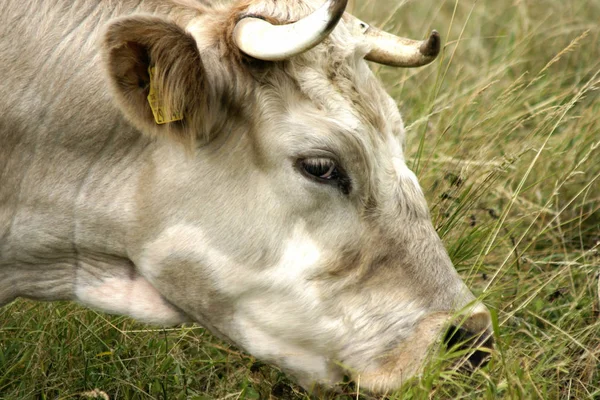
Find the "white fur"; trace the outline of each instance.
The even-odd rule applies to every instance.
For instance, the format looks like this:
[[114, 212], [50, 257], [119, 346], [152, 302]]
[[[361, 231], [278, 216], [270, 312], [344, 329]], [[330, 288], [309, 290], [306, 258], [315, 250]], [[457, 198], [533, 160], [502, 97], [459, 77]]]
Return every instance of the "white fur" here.
[[[151, 280], [160, 274], [159, 267], [161, 260], [176, 252], [185, 253], [187, 257], [215, 267], [210, 270], [210, 278], [220, 293], [226, 293], [234, 304], [235, 309], [229, 332], [230, 337], [257, 357], [275, 362], [288, 370], [301, 371], [304, 382], [320, 380], [337, 372], [328, 368], [328, 355], [326, 349], [300, 345], [301, 338], [321, 337], [326, 331], [331, 338], [343, 336], [342, 324], [325, 316], [316, 285], [309, 279], [319, 266], [323, 250], [309, 236], [303, 223], [298, 223], [292, 230], [290, 237], [284, 240], [283, 251], [280, 259], [274, 266], [243, 266], [210, 246], [210, 242], [200, 228], [190, 225], [178, 224], [167, 229], [152, 244], [148, 245], [138, 264], [140, 268]], [[216, 319], [212, 323], [219, 328], [218, 316], [208, 316]]]
[[413, 171], [408, 168], [404, 160], [398, 157], [393, 157], [393, 165], [397, 175], [399, 179], [401, 179], [405, 182], [407, 181], [413, 184], [414, 188], [420, 193], [423, 193], [417, 178]]
[[127, 315], [142, 321], [163, 325], [174, 325], [186, 322], [186, 318], [177, 310], [165, 301], [158, 291], [146, 280], [140, 276], [128, 277], [109, 277], [93, 281], [89, 279], [92, 275], [86, 275], [87, 280], [79, 279], [75, 289], [76, 300], [83, 304], [106, 312]]
[[263, 266], [253, 266], [257, 269], [251, 268], [237, 264], [234, 260], [213, 247], [201, 228], [186, 224], [177, 224], [166, 229], [157, 240], [148, 245], [138, 263], [140, 270], [148, 277], [157, 277], [160, 271], [157, 267], [163, 259], [177, 252], [184, 253], [193, 260], [195, 255], [196, 259], [203, 264], [220, 267], [210, 270], [219, 286], [218, 288], [231, 296], [239, 296], [253, 286], [260, 286], [267, 282], [274, 286], [296, 291], [298, 295], [306, 295], [305, 287], [299, 287], [302, 281], [309, 277], [310, 273], [317, 268], [321, 253], [320, 249], [308, 235], [302, 225], [297, 225], [293, 230], [292, 236], [285, 240], [283, 255], [277, 265], [267, 268]]
[[306, 346], [300, 346], [284, 340], [277, 336], [277, 331], [273, 334], [266, 332], [258, 326], [254, 325], [250, 319], [239, 318], [237, 322], [239, 330], [244, 332], [247, 338], [244, 344], [245, 349], [253, 354], [260, 355], [261, 358], [275, 362], [282, 368], [289, 371], [302, 371], [297, 377], [301, 383], [310, 386], [316, 382], [332, 385], [341, 380], [341, 376], [338, 370], [331, 368], [331, 362], [326, 356], [324, 352], [317, 353], [308, 351]]

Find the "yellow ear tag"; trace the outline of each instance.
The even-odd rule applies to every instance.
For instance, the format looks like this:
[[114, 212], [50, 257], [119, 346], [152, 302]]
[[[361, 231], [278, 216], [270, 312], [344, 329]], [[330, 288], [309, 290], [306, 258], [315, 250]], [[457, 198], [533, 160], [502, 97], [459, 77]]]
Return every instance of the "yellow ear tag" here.
[[148, 70], [150, 81], [149, 95], [147, 96], [148, 102], [150, 106], [156, 123], [159, 124], [164, 124], [176, 121], [183, 120], [183, 113], [179, 111], [174, 111], [166, 110], [163, 104], [159, 94], [154, 85], [155, 67], [149, 67]]

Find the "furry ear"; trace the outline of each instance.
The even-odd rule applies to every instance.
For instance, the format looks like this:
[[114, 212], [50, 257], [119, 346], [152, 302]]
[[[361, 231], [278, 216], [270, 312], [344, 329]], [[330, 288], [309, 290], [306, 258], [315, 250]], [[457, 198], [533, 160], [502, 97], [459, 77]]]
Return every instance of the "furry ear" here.
[[167, 136], [181, 142], [187, 146], [193, 146], [197, 138], [207, 139], [210, 132], [206, 132], [202, 122], [202, 115], [207, 109], [206, 75], [203, 67], [203, 63], [195, 39], [175, 23], [153, 16], [138, 15], [114, 20], [108, 27], [103, 41], [104, 61], [113, 94], [120, 109], [132, 124], [146, 134], [160, 136]]

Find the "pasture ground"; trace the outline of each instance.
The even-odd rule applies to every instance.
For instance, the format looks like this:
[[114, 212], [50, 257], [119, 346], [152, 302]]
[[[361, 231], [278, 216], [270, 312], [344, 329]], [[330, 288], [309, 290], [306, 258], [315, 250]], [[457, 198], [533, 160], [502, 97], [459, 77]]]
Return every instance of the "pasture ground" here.
[[[430, 67], [405, 70], [374, 66], [403, 113], [409, 136], [407, 154], [428, 198], [434, 222], [460, 274], [493, 311], [497, 345], [490, 364], [468, 376], [447, 367], [450, 354], [434, 357], [421, 378], [387, 397], [391, 399], [427, 399], [481, 398], [600, 399], [600, 94], [600, 1], [527, 0], [387, 1], [355, 2], [351, 12], [369, 22], [406, 36], [422, 37], [433, 27], [441, 32], [445, 46], [442, 56]], [[222, 343], [198, 326], [156, 330], [123, 317], [109, 316], [66, 303], [52, 304], [18, 301], [0, 310], [0, 399], [44, 399], [103, 398], [103, 392], [115, 399], [306, 399], [310, 398], [278, 371]], [[357, 387], [349, 387], [335, 399], [371, 399]]]

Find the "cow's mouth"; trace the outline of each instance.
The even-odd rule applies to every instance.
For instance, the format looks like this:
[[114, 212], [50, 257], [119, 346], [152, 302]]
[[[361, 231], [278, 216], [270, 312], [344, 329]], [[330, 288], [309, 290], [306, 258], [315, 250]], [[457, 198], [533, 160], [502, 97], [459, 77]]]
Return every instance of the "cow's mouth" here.
[[[440, 319], [434, 318], [421, 326], [419, 331], [394, 351], [387, 353], [387, 360], [382, 358], [382, 364], [377, 369], [356, 374], [350, 373], [352, 380], [347, 379], [339, 386], [339, 390], [345, 393], [354, 393], [358, 390], [374, 394], [378, 394], [396, 390], [410, 382], [425, 370], [428, 356], [441, 350], [443, 354], [448, 354], [448, 358], [443, 357], [443, 360], [451, 360], [451, 364], [446, 367], [456, 369], [466, 374], [470, 374], [490, 361], [494, 344], [493, 333], [489, 327], [481, 330], [481, 326], [468, 326], [470, 327], [452, 325], [446, 329]], [[433, 333], [437, 330], [437, 339], [432, 344], [427, 340], [429, 333]], [[441, 331], [446, 333], [440, 335]]]

